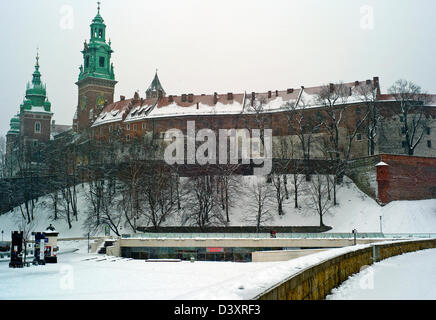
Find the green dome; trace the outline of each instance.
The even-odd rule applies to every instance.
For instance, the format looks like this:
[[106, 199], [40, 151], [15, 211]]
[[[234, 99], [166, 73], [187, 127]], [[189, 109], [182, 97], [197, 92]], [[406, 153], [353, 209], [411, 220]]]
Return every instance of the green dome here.
[[44, 107], [45, 111], [50, 111], [51, 105], [51, 104], [48, 99], [44, 102]]
[[92, 21], [94, 23], [104, 23], [104, 21], [100, 14], [98, 13], [94, 18]]
[[18, 114], [11, 118], [10, 123], [10, 130], [6, 133], [9, 134], [19, 134], [20, 127], [20, 123], [19, 114]]

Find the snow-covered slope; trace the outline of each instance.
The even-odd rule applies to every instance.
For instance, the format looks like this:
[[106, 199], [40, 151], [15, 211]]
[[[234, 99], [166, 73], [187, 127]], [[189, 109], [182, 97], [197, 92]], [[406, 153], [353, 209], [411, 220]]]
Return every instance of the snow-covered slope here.
[[[347, 177], [338, 191], [338, 206], [332, 208], [324, 217], [324, 224], [334, 227], [330, 232], [349, 232], [355, 228], [360, 232], [380, 232], [380, 216], [382, 216], [382, 227], [384, 233], [436, 233], [436, 199], [416, 201], [396, 201], [382, 207], [357, 188]], [[34, 212], [35, 220], [26, 227], [36, 231], [44, 230], [51, 222], [60, 233], [60, 238], [79, 237], [87, 236], [87, 230], [82, 226], [86, 217], [87, 205], [85, 195], [87, 188], [86, 183], [85, 186], [78, 185], [78, 204], [79, 212], [77, 220], [73, 219], [71, 230], [63, 217], [53, 222], [53, 212], [47, 205], [50, 201], [48, 197], [40, 198]], [[279, 217], [275, 212], [272, 220], [265, 223], [266, 225], [285, 226], [319, 225], [319, 218], [315, 212], [308, 207], [309, 197], [302, 192], [299, 197], [300, 208], [295, 209], [291, 191], [290, 198], [284, 202], [284, 216]], [[242, 191], [237, 196], [234, 204], [230, 211], [230, 225], [253, 225], [253, 222], [247, 222], [248, 209], [247, 204], [251, 201], [247, 194]], [[11, 231], [20, 229], [23, 224], [23, 220], [19, 207], [13, 211], [0, 216], [0, 230], [4, 230], [4, 240], [9, 240]], [[180, 225], [182, 219], [179, 215], [175, 215], [166, 221], [166, 225]], [[241, 177], [242, 183], [246, 185], [254, 177]], [[120, 233], [131, 233], [131, 229], [124, 225]], [[93, 235], [103, 235], [101, 231]]]

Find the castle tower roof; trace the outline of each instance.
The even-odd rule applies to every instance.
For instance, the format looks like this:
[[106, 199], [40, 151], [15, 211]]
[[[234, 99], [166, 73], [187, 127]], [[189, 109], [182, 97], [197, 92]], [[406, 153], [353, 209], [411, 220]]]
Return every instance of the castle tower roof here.
[[154, 77], [149, 87], [146, 91], [146, 98], [155, 98], [159, 96], [165, 96], [166, 94], [162, 86], [158, 76], [157, 73], [157, 69]]

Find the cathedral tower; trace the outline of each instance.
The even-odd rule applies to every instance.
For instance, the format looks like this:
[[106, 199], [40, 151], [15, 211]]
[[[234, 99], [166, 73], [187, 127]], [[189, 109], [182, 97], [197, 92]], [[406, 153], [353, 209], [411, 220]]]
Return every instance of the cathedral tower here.
[[85, 40], [83, 51], [81, 51], [83, 55], [83, 63], [80, 67], [80, 72], [78, 80], [76, 84], [78, 87], [78, 102], [76, 114], [74, 122], [74, 130], [80, 132], [87, 130], [100, 112], [105, 104], [113, 103], [115, 85], [116, 84], [113, 65], [110, 60], [113, 52], [111, 48], [111, 41], [106, 42], [106, 26], [103, 19], [100, 14], [100, 3], [98, 3], [98, 12], [90, 26], [90, 39], [88, 44]]
[[25, 99], [20, 106], [19, 118], [20, 126], [19, 131], [20, 141], [27, 147], [37, 147], [39, 143], [47, 143], [50, 139], [51, 130], [50, 125], [53, 114], [51, 111], [51, 104], [48, 99], [46, 93], [46, 86], [41, 81], [41, 74], [39, 70], [39, 54], [37, 54], [35, 68], [31, 82], [27, 84]]

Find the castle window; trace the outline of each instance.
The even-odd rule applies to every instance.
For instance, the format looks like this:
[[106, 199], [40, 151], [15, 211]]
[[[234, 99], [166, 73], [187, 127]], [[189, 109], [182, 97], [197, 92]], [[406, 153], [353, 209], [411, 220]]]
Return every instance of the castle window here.
[[103, 57], [99, 57], [99, 66], [103, 68], [105, 65], [105, 58]]
[[136, 131], [137, 129], [137, 125], [135, 123], [133, 126], [133, 130]]
[[99, 38], [102, 38], [103, 36], [103, 30], [101, 29], [99, 29]]
[[431, 140], [428, 140], [427, 143], [427, 147], [430, 148], [432, 147]]
[[126, 136], [126, 140], [129, 141], [130, 141], [130, 135], [129, 134]]
[[34, 129], [35, 133], [40, 133], [41, 131], [41, 126], [40, 122], [35, 122], [35, 127]]
[[430, 127], [426, 127], [426, 131], [427, 135], [430, 135]]
[[407, 142], [406, 141], [402, 141], [402, 146], [403, 148], [407, 148]]
[[89, 68], [89, 56], [86, 56], [85, 59], [85, 68]]
[[131, 131], [130, 130], [130, 124], [127, 124], [127, 130]]
[[361, 114], [361, 111], [359, 107], [357, 108], [356, 109], [356, 114]]
[[112, 125], [109, 125], [109, 132], [112, 132]]
[[33, 140], [33, 147], [37, 147], [38, 144], [38, 140]]
[[361, 141], [362, 139], [362, 135], [363, 134], [359, 133], [357, 135], [357, 141]]
[[146, 128], [146, 124], [144, 123], [142, 123], [142, 129], [145, 129]]

